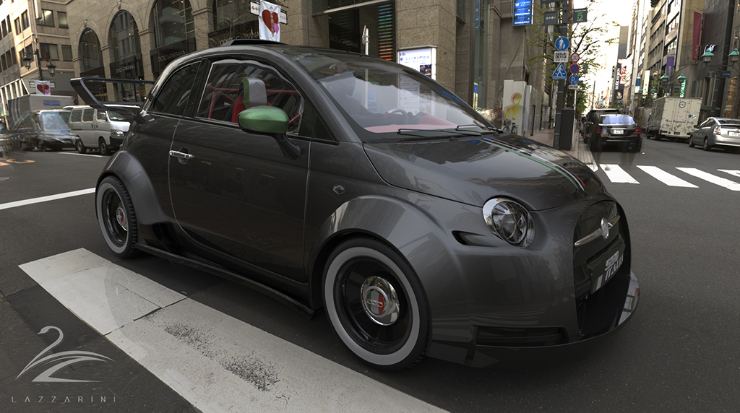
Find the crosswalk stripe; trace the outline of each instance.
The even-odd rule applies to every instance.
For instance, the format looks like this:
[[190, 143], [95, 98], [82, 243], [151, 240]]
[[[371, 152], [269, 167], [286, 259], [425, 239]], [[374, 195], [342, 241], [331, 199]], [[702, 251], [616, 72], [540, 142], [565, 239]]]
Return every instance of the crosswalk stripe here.
[[718, 171], [722, 172], [738, 177], [740, 177], [740, 170], [732, 170], [722, 169], [718, 169]]
[[688, 182], [657, 167], [653, 166], [649, 166], [637, 165], [637, 167], [653, 177], [669, 186], [677, 187], [694, 188], [698, 188], [697, 186]]
[[255, 327], [186, 297], [128, 269], [119, 266], [84, 249], [79, 249], [24, 264], [19, 267], [78, 317], [96, 330], [201, 411], [208, 412], [279, 411], [314, 412], [441, 411], [433, 406]]
[[61, 199], [78, 196], [95, 193], [95, 188], [89, 188], [81, 190], [74, 191], [52, 195], [16, 201], [0, 204], [0, 210], [8, 209], [22, 206], [51, 201]]
[[636, 180], [628, 173], [617, 164], [600, 164], [601, 168], [607, 176], [612, 183], [623, 183], [638, 184], [640, 183]]
[[740, 183], [735, 182], [694, 168], [677, 167], [678, 170], [706, 181], [733, 191], [740, 191]]

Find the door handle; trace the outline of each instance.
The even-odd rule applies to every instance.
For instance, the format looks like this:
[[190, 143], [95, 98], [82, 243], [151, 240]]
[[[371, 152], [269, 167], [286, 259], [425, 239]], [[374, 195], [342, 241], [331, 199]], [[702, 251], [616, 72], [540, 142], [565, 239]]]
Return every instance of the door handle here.
[[169, 152], [169, 156], [175, 158], [187, 161], [194, 158], [194, 155], [185, 152], [170, 150]]

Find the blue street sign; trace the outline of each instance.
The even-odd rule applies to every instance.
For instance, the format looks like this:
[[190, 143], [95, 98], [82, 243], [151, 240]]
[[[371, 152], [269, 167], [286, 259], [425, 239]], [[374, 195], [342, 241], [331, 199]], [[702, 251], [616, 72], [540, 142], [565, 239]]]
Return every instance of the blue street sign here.
[[512, 26], [518, 26], [531, 25], [533, 21], [533, 0], [514, 0], [512, 4], [513, 19]]
[[559, 63], [554, 71], [552, 75], [553, 80], [565, 80], [567, 76], [567, 74], [563, 63]]
[[554, 46], [556, 51], [564, 51], [568, 49], [570, 45], [570, 42], [568, 38], [564, 36], [559, 36], [555, 41]]
[[579, 77], [575, 75], [571, 75], [570, 80], [570, 85], [578, 85], [579, 81]]

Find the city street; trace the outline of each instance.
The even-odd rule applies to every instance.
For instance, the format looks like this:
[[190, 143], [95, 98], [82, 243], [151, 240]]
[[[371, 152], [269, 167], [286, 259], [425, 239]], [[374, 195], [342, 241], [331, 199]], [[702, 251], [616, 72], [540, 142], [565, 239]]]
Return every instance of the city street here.
[[[582, 143], [572, 152], [592, 167], [626, 211], [632, 238], [633, 270], [640, 280], [640, 307], [629, 324], [604, 338], [563, 348], [502, 353], [499, 364], [477, 369], [427, 358], [414, 368], [392, 373], [370, 369], [355, 358], [336, 337], [323, 311], [313, 318], [235, 282], [148, 255], [120, 261], [109, 252], [96, 222], [92, 189], [108, 157], [62, 152], [12, 152], [0, 160], [0, 367], [0, 411], [47, 411], [63, 402], [79, 411], [265, 411], [269, 410], [314, 411], [430, 411], [436, 408], [454, 412], [605, 411], [737, 411], [740, 401], [737, 387], [740, 380], [740, 256], [737, 252], [740, 229], [740, 153], [717, 150], [708, 153], [679, 142], [645, 140], [640, 154], [612, 150], [592, 155]], [[57, 326], [65, 338], [53, 351], [85, 351], [97, 353], [97, 362], [76, 363], [56, 376], [92, 382], [32, 383], [33, 374], [21, 374], [25, 366], [55, 340], [55, 332], [39, 333], [47, 326]], [[49, 274], [70, 271], [99, 268], [105, 276], [100, 285], [71, 277], [66, 285], [52, 282]], [[153, 297], [146, 303], [131, 301], [128, 307], [105, 309], [105, 302], [130, 290]], [[99, 333], [112, 321], [126, 326], [109, 334]]]

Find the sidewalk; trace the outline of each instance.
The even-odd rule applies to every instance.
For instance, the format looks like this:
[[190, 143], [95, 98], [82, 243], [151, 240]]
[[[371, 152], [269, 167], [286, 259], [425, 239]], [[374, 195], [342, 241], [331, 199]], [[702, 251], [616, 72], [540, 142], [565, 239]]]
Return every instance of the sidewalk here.
[[[588, 165], [592, 169], [594, 169], [594, 159], [592, 154], [587, 145], [581, 141], [580, 134], [575, 126], [574, 128], [572, 138], [572, 145], [571, 150], [564, 151], [565, 152]], [[530, 139], [549, 146], [553, 146], [554, 136], [554, 129], [542, 129], [544, 130], [535, 131], [534, 135], [529, 137]]]

